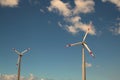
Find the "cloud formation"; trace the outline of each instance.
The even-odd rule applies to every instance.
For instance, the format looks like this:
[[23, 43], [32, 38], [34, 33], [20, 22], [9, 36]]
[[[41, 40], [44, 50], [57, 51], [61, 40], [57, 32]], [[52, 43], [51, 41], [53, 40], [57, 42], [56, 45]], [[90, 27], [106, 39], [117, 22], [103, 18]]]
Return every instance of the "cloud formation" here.
[[93, 0], [74, 0], [75, 6], [73, 9], [69, 3], [65, 3], [60, 0], [51, 0], [50, 5], [48, 8], [48, 11], [58, 13], [64, 17], [63, 21], [64, 20], [66, 24], [67, 25], [63, 25], [62, 22], [60, 25], [60, 22], [58, 22], [58, 24], [61, 28], [61, 24], [68, 32], [69, 32], [73, 34], [75, 34], [81, 31], [82, 31], [86, 32], [88, 29], [88, 27], [91, 27], [91, 31], [90, 29], [89, 34], [93, 35], [97, 34], [95, 33], [95, 29], [93, 25], [90, 26], [89, 23], [83, 23], [81, 17], [80, 18], [79, 14], [82, 13], [86, 14], [94, 11], [94, 6], [95, 4]]
[[46, 12], [42, 9], [40, 9], [40, 12], [44, 13]]
[[119, 22], [116, 22], [115, 27], [112, 27], [108, 30], [111, 32], [115, 35], [120, 35], [120, 18], [119, 16], [116, 20]]
[[[120, 35], [120, 19], [119, 16], [116, 20], [118, 21], [118, 23], [114, 25], [116, 26], [118, 26], [114, 28], [110, 28], [109, 31], [113, 33], [115, 35]], [[114, 4], [115, 4], [119, 11], [120, 11], [120, 0], [102, 0], [102, 2], [110, 2]]]
[[74, 14], [84, 13], [88, 13], [94, 11], [94, 7], [92, 7], [96, 4], [92, 1], [94, 0], [75, 0], [75, 4], [76, 6], [74, 10]]
[[117, 6], [120, 11], [120, 0], [101, 0], [104, 2], [110, 2], [116, 5], [116, 8]]
[[19, 1], [20, 0], [0, 0], [0, 5], [2, 6], [15, 7], [18, 5]]
[[[0, 74], [0, 80], [17, 80], [17, 75], [15, 74]], [[30, 74], [29, 77], [25, 77], [21, 76], [20, 80], [53, 80], [55, 79], [47, 78], [40, 78], [39, 76], [39, 78], [35, 76], [32, 74]]]
[[58, 11], [61, 15], [65, 16], [69, 16], [71, 13], [71, 11], [69, 9], [69, 4], [68, 3], [64, 3], [60, 0], [51, 0], [50, 4], [52, 5], [48, 7], [48, 10], [51, 11]]
[[29, 0], [29, 3], [32, 5], [39, 5], [40, 4], [40, 0]]
[[[13, 74], [8, 75], [6, 74], [2, 75], [1, 73], [0, 78], [0, 80], [17, 80], [17, 75]], [[19, 80], [38, 80], [37, 77], [36, 77], [32, 74], [30, 74], [30, 76], [26, 78], [26, 77], [21, 76], [21, 79]]]
[[58, 23], [58, 24], [61, 28], [63, 25], [59, 22]]
[[119, 27], [113, 28], [110, 29], [111, 32], [115, 35], [120, 35], [120, 24], [119, 22]]
[[0, 75], [0, 80], [16, 80], [17, 79], [17, 75]]

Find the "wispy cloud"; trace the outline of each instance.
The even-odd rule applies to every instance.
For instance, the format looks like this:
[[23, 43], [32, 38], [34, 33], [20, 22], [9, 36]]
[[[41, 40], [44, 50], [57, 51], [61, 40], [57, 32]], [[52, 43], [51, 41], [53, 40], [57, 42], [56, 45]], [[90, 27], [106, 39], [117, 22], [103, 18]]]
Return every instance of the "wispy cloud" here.
[[44, 13], [46, 12], [42, 9], [40, 9], [40, 12]]
[[32, 4], [37, 5], [38, 4], [39, 5], [40, 4], [40, 0], [29, 0], [29, 3]]
[[75, 0], [75, 4], [76, 6], [74, 10], [74, 14], [84, 13], [88, 13], [94, 11], [94, 7], [92, 7], [96, 4], [92, 1], [94, 0]]
[[119, 16], [116, 20], [120, 21], [120, 17]]
[[101, 0], [104, 2], [110, 2], [116, 5], [116, 8], [117, 6], [120, 11], [120, 0]]
[[120, 35], [120, 26], [115, 28], [110, 28], [110, 31], [115, 35]]
[[120, 18], [119, 17], [116, 19], [117, 21], [116, 23], [113, 28], [112, 26], [109, 30], [111, 32], [115, 35], [120, 35]]
[[[89, 27], [90, 27], [89, 23], [83, 23], [81, 17], [79, 15], [80, 13], [84, 13], [86, 14], [94, 11], [94, 6], [95, 4], [93, 0], [74, 0], [75, 6], [73, 9], [69, 3], [65, 3], [60, 0], [51, 0], [50, 5], [48, 8], [48, 11], [58, 13], [64, 17], [63, 21], [64, 20], [66, 24], [62, 25], [60, 25], [60, 21], [58, 25], [61, 26], [62, 26], [69, 32], [73, 34], [75, 34], [81, 31], [85, 31], [86, 32], [88, 28]], [[93, 25], [92, 24], [91, 29], [89, 33], [92, 35], [93, 35], [97, 34], [94, 32], [96, 31]]]
[[0, 75], [0, 80], [16, 80], [17, 79], [17, 75], [12, 74], [10, 75]]
[[[44, 77], [45, 78], [39, 77], [34, 76], [36, 75], [31, 74], [27, 77], [21, 76], [20, 80], [53, 80], [55, 79]], [[17, 75], [15, 74], [0, 74], [0, 80], [17, 80]]]
[[18, 6], [19, 0], [0, 0], [0, 5], [3, 6], [14, 7]]
[[[3, 74], [0, 75], [0, 80], [17, 80], [17, 75], [13, 74], [8, 74], [10, 75], [6, 74], [1, 75]], [[41, 80], [39, 79], [32, 74], [30, 74], [30, 76], [26, 78], [26, 77], [21, 76], [21, 79], [19, 80]]]
[[55, 79], [44, 78], [39, 79], [42, 80], [53, 80]]
[[63, 25], [59, 22], [58, 23], [58, 24], [61, 28]]
[[50, 4], [51, 4], [48, 8], [49, 11], [55, 11], [53, 12], [58, 11], [61, 15], [66, 16], [70, 16], [71, 12], [69, 8], [71, 6], [67, 3], [64, 3], [60, 0], [51, 0]]
[[37, 76], [36, 78], [33, 74], [30, 74], [30, 77], [26, 80], [37, 80]]
[[86, 63], [86, 67], [89, 67], [87, 68], [92, 67], [92, 64], [87, 62]]

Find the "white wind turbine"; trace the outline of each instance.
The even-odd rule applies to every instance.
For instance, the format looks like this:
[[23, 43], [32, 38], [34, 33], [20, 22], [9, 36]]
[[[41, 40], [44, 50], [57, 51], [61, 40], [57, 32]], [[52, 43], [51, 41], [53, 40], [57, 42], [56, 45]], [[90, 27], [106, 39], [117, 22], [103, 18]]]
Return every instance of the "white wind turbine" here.
[[18, 75], [17, 80], [20, 80], [20, 75], [21, 63], [21, 59], [23, 55], [24, 54], [30, 50], [30, 48], [27, 49], [21, 52], [20, 52], [14, 48], [13, 49], [18, 55], [18, 59], [17, 63], [18, 69]]
[[[69, 47], [78, 45], [82, 45], [83, 49], [82, 47], [82, 80], [86, 80], [86, 66], [85, 59], [84, 48], [88, 50], [89, 54], [93, 57], [95, 57], [91, 50], [90, 49], [85, 41], [86, 37], [89, 32], [90, 28], [89, 27], [83, 38], [82, 42], [79, 42], [71, 44], [66, 45], [66, 47]], [[91, 28], [92, 24], [90, 21], [90, 26]]]

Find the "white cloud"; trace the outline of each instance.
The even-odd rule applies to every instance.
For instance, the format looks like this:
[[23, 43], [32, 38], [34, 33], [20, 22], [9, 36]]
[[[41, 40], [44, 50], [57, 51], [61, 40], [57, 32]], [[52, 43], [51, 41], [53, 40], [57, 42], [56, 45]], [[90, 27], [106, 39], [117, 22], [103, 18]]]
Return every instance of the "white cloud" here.
[[37, 78], [32, 74], [29, 75], [31, 76], [27, 79], [30, 80], [35, 80]]
[[85, 24], [81, 22], [76, 22], [74, 23], [72, 24], [74, 25], [68, 26], [66, 27], [67, 31], [73, 33], [71, 34], [75, 34], [79, 32], [79, 31], [83, 31], [86, 32], [87, 31], [89, 27], [91, 28], [89, 32], [89, 34], [94, 35], [95, 35], [95, 31], [94, 26], [89, 26], [91, 25], [89, 24]]
[[51, 24], [52, 23], [49, 19], [48, 22], [48, 24]]
[[95, 33], [95, 29], [93, 25], [88, 24], [84, 23], [81, 21], [81, 17], [77, 16], [72, 17], [66, 18], [65, 22], [66, 21], [67, 21], [71, 23], [71, 25], [69, 27], [67, 24], [66, 29], [67, 31], [73, 33], [71, 34], [75, 34], [79, 32], [79, 31], [83, 31], [86, 32], [90, 26], [90, 28], [91, 28], [89, 32], [89, 34], [93, 35], [97, 34]]
[[0, 5], [2, 6], [15, 7], [18, 5], [19, 1], [20, 0], [0, 0]]
[[40, 0], [29, 0], [29, 3], [35, 5], [39, 5], [40, 4]]
[[51, 2], [51, 6], [48, 7], [48, 10], [51, 11], [55, 10], [59, 12], [61, 15], [65, 16], [69, 16], [71, 12], [70, 12], [69, 8], [69, 4], [68, 3], [64, 3], [60, 0], [51, 0], [50, 4]]
[[67, 24], [66, 29], [67, 31], [73, 34], [76, 34], [78, 32], [77, 28], [73, 26], [68, 26]]
[[110, 2], [116, 5], [120, 11], [120, 0], [101, 0], [104, 2]]
[[58, 23], [58, 24], [61, 28], [63, 25], [59, 22]]
[[44, 13], [46, 12], [42, 9], [40, 9], [40, 12]]
[[118, 24], [119, 28], [120, 26], [120, 21]]
[[47, 78], [42, 78], [39, 80], [53, 80], [55, 79]]
[[65, 21], [67, 21], [73, 24], [78, 22], [82, 19], [81, 18], [80, 16], [72, 16], [74, 17], [69, 17], [65, 18]]
[[120, 17], [119, 16], [116, 20], [120, 21]]
[[46, 80], [43, 78], [39, 79], [42, 80]]
[[92, 67], [92, 64], [91, 63], [87, 63], [86, 61], [86, 67]]
[[119, 27], [115, 28], [111, 28], [110, 31], [115, 35], [120, 35], [120, 24], [119, 22]]
[[120, 17], [116, 18], [117, 21], [115, 25], [114, 26], [116, 27], [112, 27], [108, 30], [111, 32], [115, 35], [120, 35]]
[[108, 0], [102, 0], [102, 2], [106, 2]]
[[[10, 75], [6, 74], [1, 74], [0, 76], [0, 80], [17, 80], [17, 75], [13, 74], [8, 74]], [[21, 76], [21, 79], [19, 80], [39, 80], [32, 74], [30, 74], [30, 76], [28, 78]]]
[[[64, 20], [66, 24], [65, 25], [61, 25], [58, 21], [58, 25], [60, 26], [64, 26], [65, 29], [69, 32], [73, 34], [75, 34], [81, 31], [82, 31], [86, 32], [88, 29], [89, 26], [90, 28], [90, 25], [86, 23], [83, 23], [81, 17], [78, 15], [81, 13], [89, 13], [93, 11], [94, 11], [94, 5], [95, 5], [93, 0], [76, 0], [74, 1], [75, 5], [75, 6], [76, 7], [72, 8], [69, 3], [65, 3], [60, 0], [51, 0], [50, 5], [48, 8], [49, 11], [57, 12], [64, 17], [63, 21]], [[91, 35], [95, 35], [96, 33], [95, 34], [95, 29], [93, 25], [92, 24], [91, 29], [89, 32]]]
[[[31, 74], [27, 77], [21, 76], [20, 80], [55, 80], [51, 78], [43, 78], [37, 77], [32, 74]], [[17, 75], [15, 74], [0, 74], [0, 80], [17, 80]]]
[[75, 0], [75, 4], [76, 6], [74, 10], [74, 14], [84, 13], [88, 13], [94, 11], [94, 6], [95, 4], [93, 0]]
[[12, 74], [10, 75], [5, 75], [7, 74], [3, 75], [1, 74], [0, 76], [0, 80], [16, 80], [17, 79], [17, 75]]

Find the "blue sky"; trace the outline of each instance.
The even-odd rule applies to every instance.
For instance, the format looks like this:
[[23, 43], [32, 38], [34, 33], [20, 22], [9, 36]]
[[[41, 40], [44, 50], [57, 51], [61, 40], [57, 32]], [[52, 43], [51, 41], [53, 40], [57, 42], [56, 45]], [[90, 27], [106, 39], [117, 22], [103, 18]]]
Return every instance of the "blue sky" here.
[[27, 77], [28, 80], [31, 80], [37, 77], [38, 78], [34, 80], [81, 80], [81, 46], [76, 46], [68, 48], [65, 47], [66, 44], [77, 42], [81, 41], [84, 34], [89, 26], [90, 21], [93, 24], [89, 33], [87, 37], [86, 41], [88, 45], [96, 56], [95, 60], [89, 55], [87, 51], [85, 51], [86, 55], [87, 69], [87, 80], [117, 80], [120, 78], [119, 73], [120, 75], [120, 69], [119, 71], [120, 65], [119, 59], [120, 53], [120, 41], [119, 43], [120, 37], [120, 0], [91, 0], [87, 1], [83, 0], [30, 0], [0, 0], [0, 56], [0, 73], [5, 75], [5, 77], [9, 77], [8, 80], [13, 80], [16, 78], [15, 74], [17, 74], [17, 69], [16, 65], [18, 56], [11, 48], [16, 48], [17, 50], [22, 51], [27, 48], [31, 48], [31, 50], [22, 57], [22, 64], [21, 75], [23, 76], [23, 80]]

